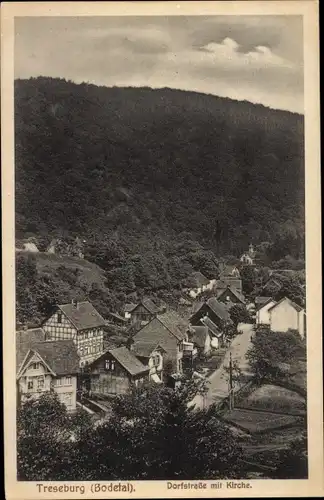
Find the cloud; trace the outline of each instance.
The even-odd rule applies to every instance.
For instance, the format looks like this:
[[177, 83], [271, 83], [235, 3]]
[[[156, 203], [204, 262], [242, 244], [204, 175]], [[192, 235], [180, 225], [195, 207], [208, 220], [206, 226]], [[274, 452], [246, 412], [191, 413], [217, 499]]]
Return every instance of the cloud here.
[[267, 106], [303, 112], [303, 64], [301, 51], [302, 43], [302, 20], [292, 16], [263, 16], [251, 18], [251, 16], [216, 16], [128, 17], [118, 17], [103, 18], [18, 18], [15, 22], [16, 35], [15, 42], [15, 76], [21, 78], [42, 75], [66, 78], [76, 82], [87, 81], [99, 85], [168, 87], [214, 94], [236, 99], [262, 103]]
[[253, 68], [259, 68], [271, 66], [276, 66], [290, 68], [294, 69], [295, 65], [289, 61], [273, 53], [269, 47], [265, 46], [257, 46], [251, 51], [245, 53], [240, 51], [240, 45], [234, 40], [227, 37], [220, 43], [211, 42], [201, 48], [202, 51], [213, 55], [216, 62], [220, 62], [222, 64], [231, 65], [236, 68], [243, 68], [246, 66]]

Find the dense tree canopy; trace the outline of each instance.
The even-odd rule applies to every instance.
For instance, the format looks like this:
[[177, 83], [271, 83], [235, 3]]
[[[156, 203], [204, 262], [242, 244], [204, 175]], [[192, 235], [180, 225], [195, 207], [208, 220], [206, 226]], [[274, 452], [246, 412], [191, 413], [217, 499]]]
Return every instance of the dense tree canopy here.
[[[157, 240], [161, 241], [160, 250], [165, 254], [165, 245], [174, 240], [183, 232], [190, 231], [194, 240], [215, 251], [239, 254], [252, 241], [259, 242], [272, 238], [270, 249], [273, 259], [277, 260], [291, 253], [295, 259], [303, 254], [304, 215], [303, 119], [300, 115], [269, 109], [259, 105], [190, 92], [165, 89], [108, 88], [85, 84], [78, 85], [64, 80], [41, 77], [15, 81], [16, 171], [16, 200], [17, 230], [19, 237], [30, 235], [51, 239], [60, 229], [73, 237], [79, 235], [95, 243], [87, 249], [87, 255], [98, 260], [105, 268], [122, 266], [125, 253], [150, 250]], [[193, 258], [193, 264], [204, 268], [204, 263]]]
[[46, 394], [40, 397], [39, 401], [29, 401], [20, 408], [18, 415], [18, 477], [23, 480], [47, 480], [168, 479], [212, 479], [239, 478], [242, 471], [240, 443], [227, 426], [218, 419], [214, 407], [207, 410], [193, 410], [190, 402], [199, 389], [192, 381], [175, 390], [165, 387], [156, 388], [149, 385], [140, 389], [135, 388], [130, 393], [116, 398], [112, 405], [112, 415], [94, 427], [82, 411], [73, 416], [69, 416], [63, 406], [59, 404], [55, 395]]
[[270, 379], [277, 380], [285, 379], [286, 366], [301, 358], [305, 358], [306, 354], [305, 346], [298, 332], [291, 330], [287, 332], [276, 332], [265, 329], [258, 329], [252, 341], [252, 345], [247, 354], [251, 368], [257, 380], [262, 381], [265, 377]]

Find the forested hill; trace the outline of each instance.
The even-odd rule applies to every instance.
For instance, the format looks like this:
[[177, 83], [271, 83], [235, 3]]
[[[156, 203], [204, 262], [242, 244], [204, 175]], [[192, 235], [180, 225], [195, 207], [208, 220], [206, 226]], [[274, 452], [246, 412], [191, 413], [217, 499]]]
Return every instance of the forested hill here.
[[146, 246], [156, 250], [180, 238], [181, 233], [190, 233], [190, 239], [220, 254], [238, 254], [249, 242], [284, 241], [283, 254], [295, 253], [298, 258], [303, 251], [304, 159], [303, 131], [304, 123], [300, 115], [204, 94], [167, 89], [100, 87], [84, 83], [79, 85], [60, 79], [42, 77], [15, 81], [16, 173], [16, 204], [17, 236], [35, 235], [49, 240], [62, 230], [69, 235], [80, 235], [88, 241], [100, 241], [114, 238], [126, 252], [144, 252]]

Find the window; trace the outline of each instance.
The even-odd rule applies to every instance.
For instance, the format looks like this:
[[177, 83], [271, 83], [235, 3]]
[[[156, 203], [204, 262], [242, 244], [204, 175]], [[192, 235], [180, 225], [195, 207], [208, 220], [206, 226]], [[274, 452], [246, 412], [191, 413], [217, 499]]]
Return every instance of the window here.
[[57, 317], [57, 321], [58, 323], [62, 323], [62, 313], [60, 312], [58, 312]]
[[36, 362], [37, 363], [32, 363], [31, 367], [33, 371], [34, 370], [38, 370], [40, 366], [40, 363]]
[[155, 367], [159, 365], [160, 361], [160, 357], [159, 355], [155, 355], [154, 357], [153, 355], [153, 366], [155, 366]]
[[105, 363], [105, 369], [108, 370], [114, 371], [115, 369], [115, 361], [113, 360], [106, 360]]
[[37, 382], [37, 389], [40, 390], [44, 389], [44, 377], [38, 377]]
[[88, 331], [88, 333], [87, 337], [90, 338], [91, 338], [92, 334], [91, 335], [91, 331]]
[[72, 384], [71, 377], [66, 377], [65, 381], [65, 385], [71, 385]]
[[61, 378], [57, 378], [55, 381], [55, 385], [57, 386], [61, 386], [62, 384], [62, 379]]
[[28, 390], [33, 390], [34, 386], [33, 380], [28, 380], [27, 387]]

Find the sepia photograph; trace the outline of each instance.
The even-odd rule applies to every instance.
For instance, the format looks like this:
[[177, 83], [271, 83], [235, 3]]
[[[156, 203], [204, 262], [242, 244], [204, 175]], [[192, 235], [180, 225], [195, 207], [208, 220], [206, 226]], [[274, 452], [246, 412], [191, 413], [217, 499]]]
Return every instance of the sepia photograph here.
[[310, 480], [308, 375], [311, 336], [321, 337], [321, 328], [309, 327], [309, 302], [317, 301], [321, 308], [321, 295], [309, 294], [306, 201], [307, 168], [305, 125], [305, 31], [303, 14], [234, 15], [185, 13], [154, 15], [154, 9], [141, 14], [97, 15], [18, 15], [13, 20], [13, 221], [14, 310], [11, 337], [15, 358], [11, 367], [15, 388], [15, 482], [37, 482], [34, 498], [59, 498], [66, 493], [84, 496], [83, 482], [104, 482], [106, 490], [91, 486], [91, 493], [134, 492], [132, 481], [163, 481], [167, 486], [166, 494], [197, 494], [197, 481], [213, 481], [207, 495], [218, 496], [250, 488], [253, 480]]

